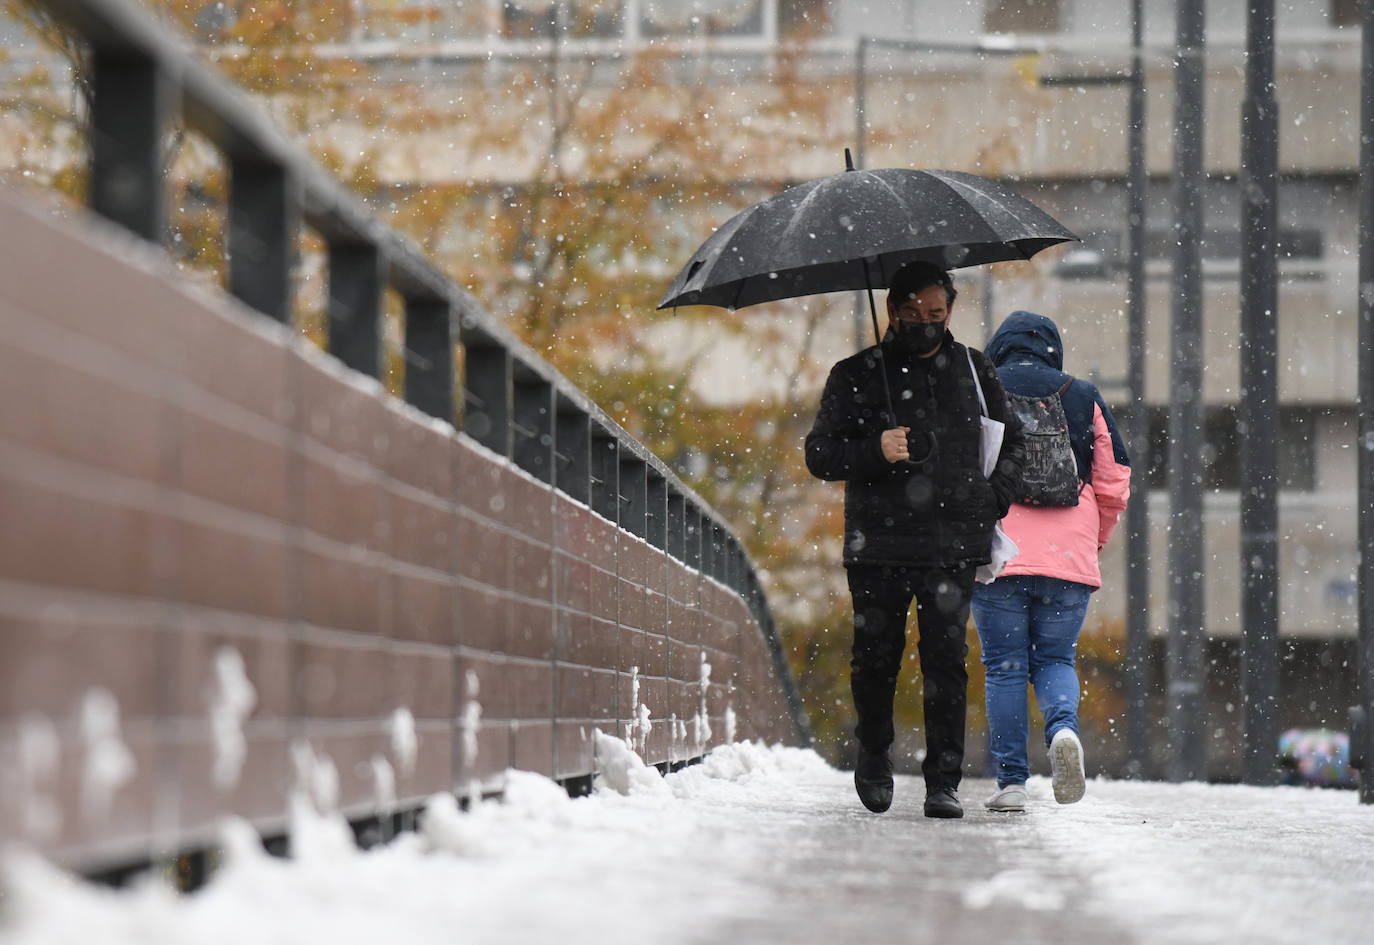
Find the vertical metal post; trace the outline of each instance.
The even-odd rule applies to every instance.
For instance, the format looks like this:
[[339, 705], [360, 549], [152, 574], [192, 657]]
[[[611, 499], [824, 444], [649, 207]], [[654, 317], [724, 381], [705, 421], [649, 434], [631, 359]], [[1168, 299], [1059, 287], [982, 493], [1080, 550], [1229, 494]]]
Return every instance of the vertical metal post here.
[[1248, 13], [1246, 95], [1243, 106], [1241, 184], [1243, 205], [1241, 277], [1241, 402], [1240, 406], [1242, 617], [1241, 691], [1244, 738], [1243, 780], [1250, 784], [1265, 785], [1277, 782], [1278, 692], [1278, 476], [1277, 419], [1277, 234], [1278, 118], [1274, 84], [1274, 0], [1250, 0]]
[[404, 388], [406, 402], [429, 415], [451, 423], [454, 418], [453, 334], [450, 304], [446, 300], [407, 297], [405, 301], [404, 345], [406, 352]]
[[1358, 479], [1359, 592], [1359, 694], [1365, 722], [1358, 730], [1363, 744], [1351, 744], [1351, 754], [1364, 760], [1360, 781], [1360, 801], [1365, 804], [1374, 803], [1374, 368], [1367, 353], [1374, 350], [1374, 3], [1365, 2], [1362, 14], [1362, 82], [1359, 196], [1360, 211], [1359, 314], [1358, 351], [1365, 353], [1359, 360]]
[[701, 570], [703, 562], [703, 551], [705, 544], [703, 537], [703, 519], [699, 505], [694, 502], [688, 502], [685, 507], [684, 522], [684, 563], [690, 568]]
[[281, 323], [290, 322], [292, 295], [291, 274], [296, 254], [296, 237], [299, 226], [299, 210], [291, 190], [287, 172], [282, 165], [253, 160], [233, 159], [230, 163], [231, 180], [228, 213], [228, 243], [229, 289], [233, 295], [254, 309]]
[[1129, 254], [1127, 275], [1128, 383], [1132, 400], [1128, 433], [1134, 476], [1126, 517], [1127, 601], [1125, 669], [1126, 721], [1128, 772], [1135, 777], [1150, 777], [1150, 682], [1153, 676], [1150, 636], [1149, 587], [1149, 484], [1144, 476], [1150, 451], [1148, 412], [1145, 387], [1145, 354], [1146, 344], [1144, 239], [1146, 227], [1146, 192], [1148, 181], [1145, 154], [1146, 89], [1143, 56], [1143, 0], [1132, 0], [1132, 63], [1129, 94], [1128, 211]]
[[648, 501], [647, 482], [648, 470], [646, 461], [631, 450], [622, 450], [619, 465], [619, 524], [622, 529], [641, 539], [647, 539], [647, 521]]
[[649, 468], [646, 491], [646, 539], [652, 547], [666, 551], [668, 543], [668, 493], [666, 480], [657, 470]]
[[701, 514], [699, 526], [700, 534], [700, 552], [698, 568], [703, 575], [714, 577], [716, 565], [716, 552], [714, 537], [715, 527], [707, 515]]
[[620, 444], [613, 434], [598, 424], [592, 427], [590, 465], [592, 479], [591, 498], [592, 508], [610, 522], [617, 524], [620, 520], [620, 494], [619, 461]]
[[554, 484], [572, 499], [590, 505], [591, 488], [591, 424], [589, 415], [580, 405], [560, 396], [558, 400], [554, 434], [555, 442], [555, 469]]
[[147, 57], [98, 49], [93, 53], [90, 204], [93, 210], [150, 242], [161, 243], [165, 221], [165, 197], [163, 185], [163, 131], [169, 108], [169, 93], [156, 62]]
[[542, 482], [552, 484], [554, 480], [554, 422], [555, 394], [551, 382], [534, 371], [522, 365], [515, 372], [512, 388], [512, 458], [518, 466]]
[[346, 365], [372, 378], [380, 378], [382, 370], [382, 340], [381, 315], [383, 282], [381, 254], [375, 246], [364, 243], [330, 243], [328, 257], [329, 274], [328, 335], [329, 350]]
[[686, 513], [687, 509], [685, 495], [675, 487], [670, 487], [667, 498], [667, 514], [666, 549], [671, 557], [679, 561], [686, 561]]
[[512, 416], [513, 386], [511, 358], [506, 348], [474, 332], [464, 331], [464, 430], [477, 441], [504, 458], [512, 456]]
[[1196, 780], [1206, 774], [1205, 631], [1202, 499], [1203, 487], [1201, 445], [1204, 441], [1202, 352], [1203, 348], [1200, 245], [1202, 237], [1204, 184], [1204, 0], [1180, 0], [1177, 13], [1176, 94], [1174, 125], [1174, 234], [1176, 250], [1173, 273], [1169, 467], [1170, 510], [1168, 708], [1171, 743], [1167, 775], [1171, 781]]

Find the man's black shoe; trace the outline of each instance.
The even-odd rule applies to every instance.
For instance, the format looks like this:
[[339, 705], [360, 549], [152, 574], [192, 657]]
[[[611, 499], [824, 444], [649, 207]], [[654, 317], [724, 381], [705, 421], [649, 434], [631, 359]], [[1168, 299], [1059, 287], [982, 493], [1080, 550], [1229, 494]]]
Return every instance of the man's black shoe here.
[[933, 790], [928, 792], [924, 803], [924, 815], [929, 818], [946, 818], [953, 819], [962, 818], [964, 814], [963, 809], [954, 790], [946, 787]]
[[869, 752], [860, 745], [854, 776], [856, 790], [861, 801], [868, 810], [878, 813], [888, 810], [891, 805], [893, 793], [892, 763], [888, 751]]

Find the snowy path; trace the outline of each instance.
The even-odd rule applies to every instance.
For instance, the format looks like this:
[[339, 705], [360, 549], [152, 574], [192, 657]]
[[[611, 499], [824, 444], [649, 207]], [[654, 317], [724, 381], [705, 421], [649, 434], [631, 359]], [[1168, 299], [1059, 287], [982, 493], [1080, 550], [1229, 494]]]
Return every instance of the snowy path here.
[[557, 785], [533, 775], [512, 773], [504, 803], [485, 803], [462, 815], [451, 802], [432, 805], [422, 832], [365, 853], [355, 851], [338, 821], [303, 812], [296, 817], [293, 860], [270, 860], [240, 826], [226, 829], [227, 864], [203, 891], [179, 899], [154, 883], [119, 892], [92, 889], [13, 851], [5, 858], [0, 943], [300, 943], [655, 943], [677, 945], [729, 942], [846, 943], [1013, 941], [1071, 943], [1368, 943], [1374, 921], [1374, 807], [1358, 805], [1355, 791], [1091, 781], [1084, 802], [1056, 807], [1044, 779], [1031, 781], [1032, 809], [1025, 815], [991, 815], [980, 808], [989, 783], [969, 780], [961, 793], [969, 816], [958, 822], [922, 818], [920, 780], [899, 777], [894, 808], [880, 817], [861, 811], [848, 773], [830, 769], [811, 752], [738, 745], [715, 751], [701, 764], [661, 779], [624, 751], [592, 797], [570, 801]]

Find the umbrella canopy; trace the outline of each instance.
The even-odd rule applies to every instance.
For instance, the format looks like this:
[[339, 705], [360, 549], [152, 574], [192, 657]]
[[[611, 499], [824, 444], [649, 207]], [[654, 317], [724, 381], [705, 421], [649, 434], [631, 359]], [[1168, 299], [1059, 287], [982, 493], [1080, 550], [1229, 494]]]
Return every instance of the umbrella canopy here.
[[948, 269], [1031, 257], [1042, 249], [1079, 238], [1045, 212], [997, 182], [971, 174], [941, 170], [881, 169], [847, 171], [790, 188], [732, 217], [701, 245], [678, 275], [658, 307], [712, 305], [735, 309], [764, 302], [834, 291], [885, 288], [891, 275], [905, 263], [920, 259]]

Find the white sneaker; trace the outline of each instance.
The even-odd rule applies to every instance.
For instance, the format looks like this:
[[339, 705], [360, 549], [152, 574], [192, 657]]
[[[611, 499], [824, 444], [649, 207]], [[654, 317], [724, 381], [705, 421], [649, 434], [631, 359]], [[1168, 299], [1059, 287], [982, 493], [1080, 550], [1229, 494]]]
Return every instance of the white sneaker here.
[[1071, 804], [1081, 799], [1085, 792], [1085, 780], [1082, 745], [1076, 733], [1066, 728], [1058, 731], [1052, 738], [1049, 749], [1052, 777], [1052, 786], [1055, 799], [1059, 804]]
[[1027, 797], [1026, 789], [1024, 784], [1010, 784], [1001, 788], [985, 802], [985, 806], [988, 810], [996, 812], [1025, 812]]

